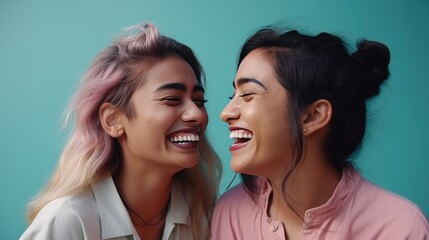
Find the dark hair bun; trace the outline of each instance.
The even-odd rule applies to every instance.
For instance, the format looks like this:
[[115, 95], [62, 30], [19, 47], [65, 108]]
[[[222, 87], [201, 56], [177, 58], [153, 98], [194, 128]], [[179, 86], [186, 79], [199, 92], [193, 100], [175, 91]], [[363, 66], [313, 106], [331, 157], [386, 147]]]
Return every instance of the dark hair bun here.
[[387, 46], [381, 43], [373, 41], [361, 40], [357, 45], [357, 51], [351, 55], [353, 65], [354, 73], [357, 75], [359, 83], [358, 83], [361, 96], [366, 99], [366, 98], [370, 98], [379, 94], [381, 84], [389, 77], [389, 71], [388, 67], [390, 60], [390, 52]]

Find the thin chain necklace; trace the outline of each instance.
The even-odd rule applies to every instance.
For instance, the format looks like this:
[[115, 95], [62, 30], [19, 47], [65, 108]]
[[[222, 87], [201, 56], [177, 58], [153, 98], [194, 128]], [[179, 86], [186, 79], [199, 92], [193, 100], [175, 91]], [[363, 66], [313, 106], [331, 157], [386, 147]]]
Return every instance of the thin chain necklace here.
[[[162, 219], [163, 220], [167, 213], [168, 208], [168, 204], [156, 215], [150, 219], [146, 221], [144, 218], [139, 215], [124, 202], [126, 201], [123, 201], [124, 206], [143, 223], [144, 226], [156, 226], [161, 223]], [[159, 218], [157, 221], [153, 222], [152, 221], [159, 217]]]

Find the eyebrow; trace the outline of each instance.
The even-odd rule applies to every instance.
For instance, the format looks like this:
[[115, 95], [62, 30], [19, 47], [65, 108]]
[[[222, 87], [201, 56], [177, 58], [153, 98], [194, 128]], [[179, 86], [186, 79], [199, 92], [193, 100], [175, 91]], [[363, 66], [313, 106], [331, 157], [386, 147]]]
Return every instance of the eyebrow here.
[[[260, 86], [265, 90], [267, 90], [267, 88], [262, 84], [263, 83], [253, 78], [240, 78], [238, 79], [237, 80], [237, 84], [238, 86], [248, 83], [254, 83]], [[236, 88], [235, 81], [232, 83], [234, 88]]]
[[195, 92], [199, 91], [204, 93], [205, 91], [203, 87], [199, 85], [195, 85], [193, 89], [193, 92]]
[[[186, 85], [182, 83], [169, 83], [161, 85], [158, 89], [157, 87], [156, 92], [164, 90], [177, 90], [185, 92], [187, 89]], [[205, 91], [203, 87], [199, 85], [195, 85], [193, 89], [193, 92], [195, 92], [199, 91], [204, 93]]]

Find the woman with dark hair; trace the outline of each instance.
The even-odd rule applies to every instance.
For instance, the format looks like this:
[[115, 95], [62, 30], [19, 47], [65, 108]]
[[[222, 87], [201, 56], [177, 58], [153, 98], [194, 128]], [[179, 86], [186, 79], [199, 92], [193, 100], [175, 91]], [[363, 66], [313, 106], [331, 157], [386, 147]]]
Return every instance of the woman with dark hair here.
[[28, 214], [30, 225], [20, 239], [167, 239], [207, 239], [209, 235], [209, 221], [217, 196], [217, 189], [221, 171], [220, 162], [204, 135], [209, 120], [205, 107], [203, 70], [193, 52], [188, 46], [161, 34], [153, 24], [133, 26], [98, 55], [83, 78], [67, 112], [66, 118], [74, 121], [70, 139], [61, 156], [57, 168], [45, 189], [30, 204]]
[[345, 43], [338, 37], [324, 32], [314, 36], [303, 35], [296, 31], [281, 32], [272, 28], [266, 28], [257, 32], [244, 43], [239, 56], [238, 68], [234, 84], [235, 93], [221, 114], [221, 119], [229, 124], [230, 138], [235, 139], [230, 149], [232, 155], [231, 168], [242, 175], [242, 183], [224, 194], [218, 202], [212, 220], [212, 239], [429, 239], [429, 225], [423, 213], [411, 202], [378, 187], [363, 179], [350, 160], [360, 147], [366, 128], [366, 102], [379, 93], [380, 87], [389, 76], [388, 66], [390, 59], [389, 49], [382, 43], [364, 40], [357, 43], [357, 50], [350, 54]]

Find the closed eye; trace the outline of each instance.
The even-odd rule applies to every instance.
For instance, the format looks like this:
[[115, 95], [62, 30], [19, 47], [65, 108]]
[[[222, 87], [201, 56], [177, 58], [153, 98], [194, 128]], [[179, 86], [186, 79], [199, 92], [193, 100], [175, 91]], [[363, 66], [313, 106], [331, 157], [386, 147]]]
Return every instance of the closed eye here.
[[167, 105], [172, 106], [177, 106], [181, 104], [182, 103], [182, 99], [178, 97], [170, 96], [162, 98], [161, 97], [160, 101], [165, 102]]
[[[244, 98], [246, 98], [243, 100], [245, 100], [249, 97], [253, 96], [255, 94], [253, 93], [246, 93], [244, 94], [238, 95], [239, 97]], [[234, 93], [231, 97], [227, 97], [231, 100], [235, 97], [235, 94]]]
[[194, 99], [193, 102], [199, 107], [204, 107], [205, 103], [209, 100], [203, 99]]
[[250, 96], [255, 94], [253, 93], [247, 93], [239, 95], [239, 97], [245, 97]]
[[182, 100], [178, 97], [165, 97], [160, 100], [164, 101], [180, 101]]
[[248, 101], [252, 100], [252, 99], [255, 94], [256, 93], [245, 93], [238, 96], [241, 97], [244, 101], [248, 102]]

